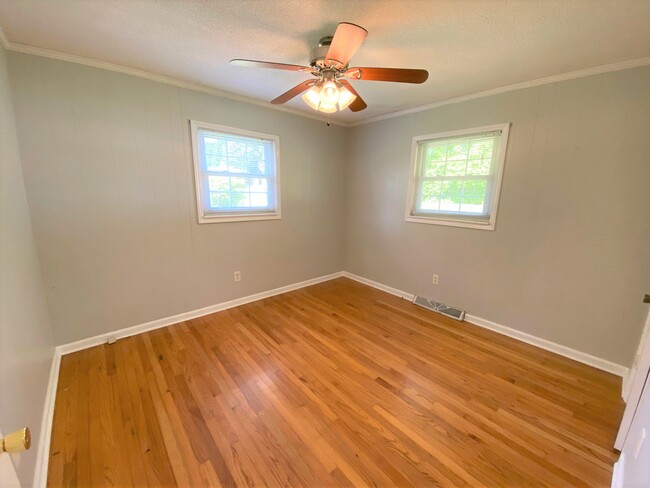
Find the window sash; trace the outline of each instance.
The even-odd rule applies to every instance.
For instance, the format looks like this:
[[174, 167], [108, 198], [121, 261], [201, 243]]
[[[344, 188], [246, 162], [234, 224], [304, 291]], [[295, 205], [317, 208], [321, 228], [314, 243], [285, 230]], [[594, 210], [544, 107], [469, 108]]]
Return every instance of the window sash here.
[[[416, 181], [416, 186], [414, 207], [412, 215], [419, 216], [426, 216], [430, 215], [443, 216], [460, 216], [489, 218], [490, 212], [491, 195], [493, 180], [493, 175], [487, 176], [457, 177], [427, 177], [421, 178]], [[486, 182], [486, 188], [483, 203], [483, 212], [452, 211], [444, 209], [422, 209], [422, 189], [424, 181], [467, 181], [469, 180], [480, 180]], [[459, 208], [462, 208], [463, 203], [464, 185], [462, 187]], [[439, 207], [443, 203], [439, 200]]]
[[[416, 148], [416, 168], [414, 179], [413, 201], [411, 203], [411, 215], [424, 217], [431, 216], [452, 218], [457, 217], [462, 217], [484, 220], [490, 219], [494, 179], [497, 168], [497, 158], [500, 149], [502, 130], [481, 133], [418, 141]], [[423, 209], [422, 191], [425, 181], [441, 182], [450, 181], [458, 181], [463, 182], [458, 211], [440, 208], [442, 203], [439, 197], [439, 209]], [[465, 164], [464, 175], [426, 176], [426, 157], [427, 149], [443, 146], [447, 147], [444, 161], [445, 166], [450, 162]], [[471, 144], [488, 140], [494, 141], [490, 159], [490, 167], [488, 175], [467, 175], [469, 161], [482, 161], [486, 158], [470, 158]], [[463, 183], [469, 180], [486, 181], [486, 187], [483, 199], [483, 212], [472, 212], [462, 211], [462, 199], [465, 187]], [[449, 145], [468, 143], [468, 151], [465, 159], [448, 159], [448, 153]]]
[[[209, 172], [205, 171], [202, 176], [202, 182], [203, 192], [207, 199], [205, 200], [204, 211], [211, 214], [230, 213], [251, 213], [268, 212], [272, 213], [276, 211], [275, 177], [265, 176], [219, 172]], [[266, 180], [267, 192], [255, 192], [250, 190], [250, 185], [248, 191], [226, 191], [210, 190], [209, 181], [209, 176], [216, 176], [227, 177]], [[235, 194], [266, 194], [269, 204], [266, 206], [250, 207], [213, 207], [210, 203], [210, 193], [221, 193], [230, 195]]]
[[[257, 214], [264, 213], [273, 214], [277, 212], [276, 195], [272, 190], [273, 184], [270, 180], [268, 186], [269, 190], [266, 192], [255, 192], [247, 191], [243, 192], [227, 191], [229, 192], [210, 191], [206, 178], [203, 184], [203, 192], [205, 196], [203, 213], [206, 215], [220, 215]], [[210, 205], [210, 193], [218, 193], [231, 195], [238, 195], [240, 194], [249, 195], [249, 202], [251, 194], [263, 194], [267, 195], [269, 205], [265, 206], [241, 206], [243, 207], [227, 206], [219, 207]]]
[[[204, 216], [224, 216], [274, 214], [278, 211], [278, 202], [276, 172], [277, 165], [276, 156], [276, 144], [274, 140], [250, 137], [199, 127], [196, 134], [200, 164], [199, 178], [201, 183], [202, 203], [202, 212]], [[233, 141], [244, 143], [263, 141], [264, 159], [265, 164], [264, 171], [260, 173], [249, 171], [236, 172], [227, 170], [217, 171], [208, 169], [206, 155], [216, 155], [206, 151], [205, 138], [210, 138], [220, 140], [226, 143]], [[249, 187], [247, 191], [234, 191], [230, 188], [226, 191], [218, 191], [210, 190], [209, 182], [211, 176], [216, 176], [232, 178], [245, 178], [249, 180]], [[226, 194], [230, 196], [243, 194], [248, 195], [249, 206], [236, 207], [231, 205], [219, 207], [211, 204], [211, 193]], [[250, 179], [266, 180], [266, 192], [250, 192]], [[269, 205], [263, 206], [250, 206], [251, 194], [265, 194]], [[221, 157], [226, 159], [227, 168], [232, 157], [227, 154]], [[249, 156], [245, 155], [240, 159], [246, 160]]]

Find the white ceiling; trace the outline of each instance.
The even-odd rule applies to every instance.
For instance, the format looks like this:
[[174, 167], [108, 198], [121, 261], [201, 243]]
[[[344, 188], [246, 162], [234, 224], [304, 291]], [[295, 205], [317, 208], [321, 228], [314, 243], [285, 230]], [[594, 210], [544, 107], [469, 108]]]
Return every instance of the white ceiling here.
[[[357, 115], [347, 111], [332, 118], [345, 122], [355, 122], [401, 110], [544, 77], [619, 62], [650, 57], [650, 0], [355, 0], [183, 0], [0, 0], [0, 26], [11, 45], [29, 45], [106, 62], [203, 85], [261, 100], [270, 100], [308, 77], [302, 73], [234, 67], [227, 62], [235, 57], [301, 64], [308, 63], [308, 52], [322, 36], [331, 35], [339, 21], [353, 22], [366, 28], [370, 34], [350, 64], [358, 66], [425, 68], [431, 73], [424, 85], [413, 85], [357, 81], [353, 83], [370, 107]], [[310, 109], [298, 97], [287, 105], [309, 113]]]

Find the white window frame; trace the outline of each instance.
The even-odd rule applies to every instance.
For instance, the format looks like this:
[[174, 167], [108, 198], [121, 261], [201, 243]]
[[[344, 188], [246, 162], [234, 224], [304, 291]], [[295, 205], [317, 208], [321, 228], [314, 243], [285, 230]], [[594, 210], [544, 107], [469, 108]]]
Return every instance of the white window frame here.
[[[459, 130], [417, 136], [413, 137], [405, 219], [408, 222], [459, 227], [486, 230], [495, 230], [498, 206], [509, 133], [510, 123], [505, 123]], [[414, 210], [417, 203], [415, 199], [417, 190], [418, 170], [418, 147], [421, 142], [467, 136], [496, 131], [501, 131], [501, 137], [495, 163], [495, 171], [492, 178], [494, 190], [489, 201], [489, 218], [452, 213], [448, 214], [415, 215]]]
[[[199, 224], [249, 221], [272, 220], [281, 219], [281, 194], [280, 161], [280, 141], [279, 136], [216, 124], [191, 120], [190, 124], [191, 128], [192, 150], [195, 179], [195, 189]], [[273, 193], [269, 192], [270, 196], [275, 196], [275, 210], [269, 211], [248, 211], [244, 210], [228, 212], [206, 212], [209, 207], [208, 202], [203, 202], [207, 195], [204, 190], [206, 174], [203, 170], [201, 154], [199, 148], [199, 133], [201, 129], [222, 133], [270, 141], [274, 144], [275, 154], [275, 168], [273, 181], [274, 187]]]

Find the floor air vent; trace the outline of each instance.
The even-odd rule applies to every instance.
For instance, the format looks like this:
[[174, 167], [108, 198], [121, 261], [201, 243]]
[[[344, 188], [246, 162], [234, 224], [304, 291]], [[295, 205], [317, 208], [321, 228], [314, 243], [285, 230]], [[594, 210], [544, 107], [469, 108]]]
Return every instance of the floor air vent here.
[[465, 317], [465, 311], [450, 307], [442, 303], [436, 302], [419, 296], [415, 296], [413, 303], [424, 308], [428, 309], [459, 321], [463, 321]]

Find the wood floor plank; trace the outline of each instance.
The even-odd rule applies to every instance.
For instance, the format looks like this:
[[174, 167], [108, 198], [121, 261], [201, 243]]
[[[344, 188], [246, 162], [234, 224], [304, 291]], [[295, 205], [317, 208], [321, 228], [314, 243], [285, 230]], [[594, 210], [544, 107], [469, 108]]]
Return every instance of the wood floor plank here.
[[158, 486], [253, 487], [257, 486], [352, 487], [368, 486], [513, 487], [608, 487], [617, 455], [612, 447], [623, 408], [618, 377], [467, 323], [460, 323], [415, 306], [409, 302], [345, 278], [341, 278], [72, 354], [62, 358], [50, 452], [48, 486]]

